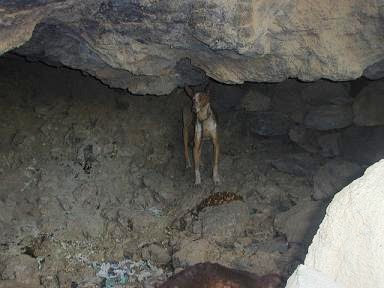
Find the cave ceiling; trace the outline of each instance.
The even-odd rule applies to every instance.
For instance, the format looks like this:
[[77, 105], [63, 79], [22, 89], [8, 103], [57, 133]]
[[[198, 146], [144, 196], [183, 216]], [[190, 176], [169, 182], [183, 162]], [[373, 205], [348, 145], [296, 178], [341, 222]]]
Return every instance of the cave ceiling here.
[[89, 73], [110, 86], [126, 89], [133, 93], [162, 95], [169, 93], [178, 86], [202, 84], [207, 76], [222, 83], [237, 84], [247, 81], [268, 82], [279, 82], [291, 77], [306, 81], [312, 81], [322, 78], [338, 81], [351, 80], [363, 76], [373, 80], [384, 77], [384, 0], [340, 0], [336, 1], [290, 0], [204, 0], [119, 0], [109, 1], [89, 0], [0, 0], [0, 54], [10, 51], [54, 65], [63, 65]]

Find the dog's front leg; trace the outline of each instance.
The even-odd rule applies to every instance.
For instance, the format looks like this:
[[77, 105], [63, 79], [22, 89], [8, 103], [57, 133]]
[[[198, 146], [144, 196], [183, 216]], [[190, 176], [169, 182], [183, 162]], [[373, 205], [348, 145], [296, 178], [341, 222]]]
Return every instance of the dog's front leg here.
[[188, 127], [185, 127], [184, 125], [183, 129], [184, 147], [184, 154], [185, 158], [186, 168], [191, 168], [191, 161], [190, 161], [188, 148], [189, 136]]
[[214, 156], [213, 163], [213, 180], [215, 185], [221, 184], [220, 183], [220, 177], [218, 171], [218, 167], [220, 148], [218, 136], [217, 132], [216, 131], [211, 135], [212, 139], [214, 151], [214, 153], [213, 158]]
[[200, 122], [196, 120], [195, 131], [194, 144], [193, 153], [194, 159], [195, 179], [195, 185], [200, 185], [201, 183], [201, 179], [200, 172], [199, 167], [200, 169], [201, 150], [202, 142], [202, 126]]

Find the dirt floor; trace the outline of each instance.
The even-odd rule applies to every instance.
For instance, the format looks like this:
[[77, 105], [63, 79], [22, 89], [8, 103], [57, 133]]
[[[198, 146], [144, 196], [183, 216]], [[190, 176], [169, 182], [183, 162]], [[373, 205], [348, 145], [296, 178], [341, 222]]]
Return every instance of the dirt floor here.
[[286, 238], [276, 227], [276, 216], [301, 203], [316, 203], [316, 209], [323, 210], [322, 202], [312, 202], [313, 176], [319, 166], [326, 161], [323, 157], [307, 152], [289, 140], [288, 136], [263, 137], [255, 135], [249, 122], [249, 114], [235, 106], [225, 110], [219, 94], [214, 96], [213, 106], [218, 108], [219, 129], [221, 146], [220, 173], [223, 183], [215, 188], [211, 175], [211, 161], [212, 149], [208, 142], [203, 145], [202, 186], [195, 188], [192, 170], [186, 170], [183, 157], [181, 112], [183, 105], [191, 105], [182, 88], [167, 96], [134, 96], [123, 90], [111, 89], [93, 78], [73, 70], [51, 67], [38, 63], [27, 63], [22, 59], [8, 56], [0, 59], [0, 276], [4, 286], [19, 282], [32, 287], [39, 285], [46, 287], [136, 287], [148, 287], [190, 264], [207, 261], [220, 263], [230, 267], [262, 274], [274, 271], [288, 276], [304, 256], [308, 242], [288, 242]]

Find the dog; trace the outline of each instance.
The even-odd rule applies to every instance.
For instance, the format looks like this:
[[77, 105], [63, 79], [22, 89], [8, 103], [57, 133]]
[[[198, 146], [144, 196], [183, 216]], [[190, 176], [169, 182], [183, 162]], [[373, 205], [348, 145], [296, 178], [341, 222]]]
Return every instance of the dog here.
[[189, 148], [190, 136], [194, 135], [193, 142], [193, 152], [195, 176], [195, 185], [200, 185], [201, 183], [200, 167], [202, 142], [208, 139], [212, 141], [214, 150], [213, 161], [213, 181], [216, 186], [221, 182], [218, 170], [219, 155], [220, 151], [219, 140], [217, 129], [217, 123], [215, 115], [210, 106], [210, 94], [209, 90], [206, 92], [200, 92], [194, 93], [190, 87], [186, 86], [185, 89], [186, 94], [192, 99], [192, 107], [184, 107], [183, 112], [183, 129], [184, 151], [186, 164], [186, 168], [192, 167], [189, 155]]

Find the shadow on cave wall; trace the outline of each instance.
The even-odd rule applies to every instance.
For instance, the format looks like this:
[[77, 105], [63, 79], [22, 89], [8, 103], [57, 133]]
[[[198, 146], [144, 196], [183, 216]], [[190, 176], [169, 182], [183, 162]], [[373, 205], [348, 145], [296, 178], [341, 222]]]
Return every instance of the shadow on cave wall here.
[[[191, 104], [181, 88], [166, 96], [136, 96], [122, 90], [108, 88], [93, 78], [63, 67], [55, 68], [38, 63], [29, 63], [10, 53], [0, 59], [0, 175], [2, 184], [0, 188], [0, 279], [27, 283], [42, 283], [46, 288], [58, 283], [66, 287], [74, 282], [80, 285], [101, 280], [94, 275], [98, 270], [101, 278], [109, 278], [100, 272], [111, 261], [150, 261], [154, 266], [139, 266], [145, 281], [164, 279], [172, 272], [198, 262], [210, 261], [260, 274], [276, 271], [286, 276], [302, 261], [309, 243], [323, 217], [326, 205], [335, 193], [362, 173], [365, 167], [383, 156], [381, 144], [384, 138], [383, 119], [380, 113], [378, 94], [383, 88], [382, 81], [373, 82], [362, 79], [352, 82], [335, 83], [323, 80], [313, 83], [302, 83], [295, 80], [288, 80], [278, 84], [255, 83], [233, 86], [212, 82], [212, 103], [218, 115], [221, 146], [220, 172], [224, 183], [216, 188], [211, 182], [211, 145], [203, 144], [202, 187], [194, 187], [193, 171], [184, 169], [181, 128], [181, 108]], [[16, 273], [16, 267], [23, 267], [23, 273]]]

